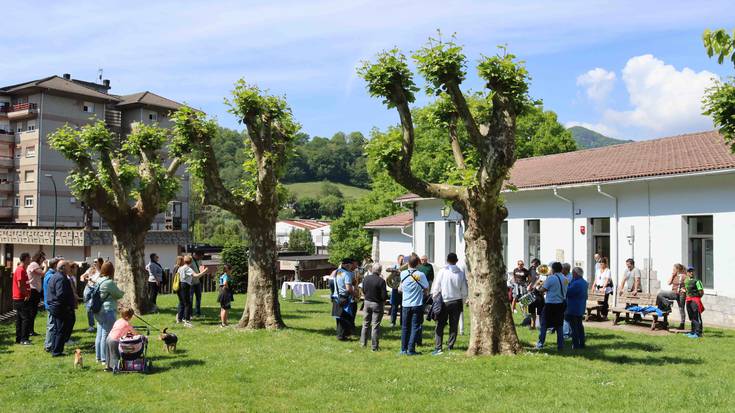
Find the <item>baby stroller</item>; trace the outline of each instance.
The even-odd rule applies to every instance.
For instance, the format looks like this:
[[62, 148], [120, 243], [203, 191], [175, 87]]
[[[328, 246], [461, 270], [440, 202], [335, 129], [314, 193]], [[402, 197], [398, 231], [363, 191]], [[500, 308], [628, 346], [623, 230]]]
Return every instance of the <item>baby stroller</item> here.
[[118, 362], [118, 366], [113, 370], [113, 373], [130, 373], [134, 372], [146, 374], [150, 372], [153, 363], [147, 357], [148, 337], [150, 334], [150, 329], [147, 327], [137, 327], [136, 325], [135, 329], [139, 331], [146, 331], [146, 335], [134, 335], [130, 334], [120, 339], [118, 348], [120, 354], [120, 358]]

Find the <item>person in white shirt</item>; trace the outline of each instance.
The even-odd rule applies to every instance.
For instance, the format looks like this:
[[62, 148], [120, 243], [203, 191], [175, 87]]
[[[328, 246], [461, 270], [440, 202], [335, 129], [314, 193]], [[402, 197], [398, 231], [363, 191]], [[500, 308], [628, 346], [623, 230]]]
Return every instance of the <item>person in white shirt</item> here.
[[449, 330], [448, 349], [452, 350], [456, 342], [460, 315], [462, 313], [464, 300], [468, 297], [468, 283], [464, 272], [456, 265], [458, 260], [456, 253], [449, 253], [447, 259], [448, 265], [438, 273], [432, 286], [431, 293], [434, 301], [441, 300], [444, 302], [442, 309], [437, 318], [435, 334], [435, 349], [432, 354], [437, 355], [442, 354], [443, 336], [443, 331], [448, 321], [449, 323]]
[[609, 306], [609, 297], [613, 290], [613, 285], [611, 277], [611, 272], [608, 266], [608, 259], [604, 257], [599, 260], [599, 270], [593, 285], [593, 290], [600, 293], [604, 292], [604, 302], [603, 307], [600, 312], [603, 318], [606, 319], [608, 314]]

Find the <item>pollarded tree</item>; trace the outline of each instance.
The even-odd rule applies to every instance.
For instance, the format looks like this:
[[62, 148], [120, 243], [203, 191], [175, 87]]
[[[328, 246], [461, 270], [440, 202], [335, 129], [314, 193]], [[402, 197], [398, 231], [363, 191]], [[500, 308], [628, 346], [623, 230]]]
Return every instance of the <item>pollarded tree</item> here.
[[217, 126], [213, 120], [207, 120], [203, 114], [184, 107], [172, 116], [176, 133], [173, 151], [178, 154], [189, 153], [187, 160], [188, 169], [203, 186], [198, 190], [203, 194], [205, 203], [217, 206], [234, 214], [243, 224], [250, 241], [249, 248], [247, 302], [238, 326], [254, 329], [266, 328], [272, 329], [285, 327], [281, 316], [276, 287], [277, 263], [277, 249], [275, 229], [279, 207], [279, 178], [283, 173], [299, 129], [284, 98], [267, 94], [256, 87], [241, 80], [236, 83], [232, 99], [227, 102], [230, 110], [247, 129], [246, 154], [247, 159], [243, 165], [245, 173], [240, 187], [232, 189], [225, 187], [219, 173], [219, 168], [212, 140], [216, 136]]
[[430, 39], [427, 45], [413, 55], [419, 71], [428, 82], [428, 89], [438, 95], [446, 94], [451, 103], [444, 119], [454, 128], [460, 124], [468, 133], [465, 147], [455, 140], [456, 133], [451, 130], [446, 144], [451, 145], [455, 166], [450, 183], [431, 183], [415, 177], [411, 166], [414, 147], [414, 125], [409, 105], [414, 101], [414, 93], [418, 91], [404, 55], [395, 49], [378, 54], [375, 63], [365, 62], [358, 72], [366, 81], [371, 95], [383, 98], [388, 108], [397, 108], [401, 126], [399, 131], [387, 133], [370, 143], [369, 155], [375, 157], [396, 181], [409, 190], [419, 195], [447, 200], [462, 215], [465, 226], [465, 250], [470, 291], [471, 333], [468, 354], [513, 354], [521, 351], [510, 308], [504, 279], [505, 265], [503, 261], [500, 228], [507, 215], [500, 193], [509, 171], [516, 159], [516, 117], [528, 107], [528, 74], [523, 65], [515, 61], [515, 56], [506, 53], [492, 57], [482, 57], [478, 65], [478, 74], [488, 88], [482, 103], [472, 111], [460, 87], [466, 75], [466, 59], [461, 47], [452, 42]]
[[145, 236], [150, 229], [156, 215], [164, 211], [167, 204], [174, 199], [180, 187], [180, 181], [175, 174], [182, 161], [177, 156], [166, 166], [162, 150], [171, 137], [169, 131], [155, 126], [135, 124], [131, 134], [122, 139], [107, 129], [104, 122], [100, 121], [77, 129], [67, 125], [59, 129], [49, 137], [50, 146], [75, 164], [67, 178], [67, 183], [73, 195], [95, 210], [109, 226], [112, 232], [116, 263], [116, 281], [125, 293], [124, 301], [140, 313], [148, 312], [152, 308], [146, 292], [148, 275], [145, 269]]

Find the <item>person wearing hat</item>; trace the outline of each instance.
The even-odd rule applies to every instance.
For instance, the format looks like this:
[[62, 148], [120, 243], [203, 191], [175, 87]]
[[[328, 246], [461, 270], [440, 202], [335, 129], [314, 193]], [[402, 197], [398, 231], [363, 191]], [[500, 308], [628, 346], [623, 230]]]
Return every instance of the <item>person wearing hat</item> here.
[[703, 325], [701, 315], [704, 309], [701, 298], [704, 294], [704, 290], [701, 281], [695, 278], [695, 269], [690, 266], [687, 270], [687, 277], [684, 284], [685, 288], [687, 312], [691, 323], [691, 332], [687, 334], [687, 337], [694, 338], [698, 338], [702, 337], [703, 331]]
[[356, 290], [354, 286], [354, 264], [352, 259], [348, 258], [342, 260], [340, 268], [336, 272], [334, 280], [334, 292], [332, 296], [333, 306], [332, 315], [336, 320], [336, 335], [338, 340], [345, 341], [352, 335], [357, 307], [355, 300], [355, 296]]

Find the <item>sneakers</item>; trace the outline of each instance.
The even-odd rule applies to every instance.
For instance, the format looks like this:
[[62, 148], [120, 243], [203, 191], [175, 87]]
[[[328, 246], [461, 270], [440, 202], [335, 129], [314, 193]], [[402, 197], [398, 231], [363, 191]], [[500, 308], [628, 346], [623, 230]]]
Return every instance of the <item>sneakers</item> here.
[[536, 350], [540, 350], [544, 348], [542, 347], [545, 346], [541, 343], [537, 343], [535, 347]]
[[17, 344], [26, 346], [28, 345], [32, 345], [32, 343], [28, 340], [24, 340], [20, 342]]
[[407, 351], [405, 351], [401, 350], [399, 353], [399, 355], [408, 355]]
[[688, 333], [684, 336], [691, 338], [700, 338], [700, 336], [698, 334], [694, 333], [690, 333], [692, 332]]
[[444, 352], [440, 349], [437, 349], [435, 350], [431, 353], [434, 357], [435, 356], [442, 355], [443, 353]]
[[183, 326], [189, 328], [193, 327], [192, 323], [191, 322], [187, 320], [183, 320]]
[[409, 356], [416, 356], [422, 354], [419, 352], [415, 352], [416, 351], [412, 352], [407, 352], [406, 354]]
[[89, 327], [86, 331], [90, 333], [96, 333], [96, 328], [94, 327]]

